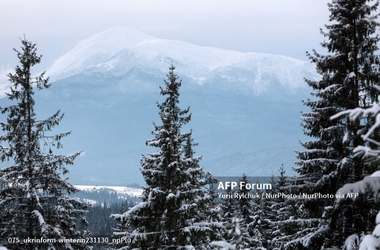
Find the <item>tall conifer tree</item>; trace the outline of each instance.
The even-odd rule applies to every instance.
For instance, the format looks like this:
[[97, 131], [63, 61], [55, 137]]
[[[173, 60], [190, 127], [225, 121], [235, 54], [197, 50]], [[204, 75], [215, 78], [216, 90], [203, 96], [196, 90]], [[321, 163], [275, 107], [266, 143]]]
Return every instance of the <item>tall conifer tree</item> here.
[[[305, 150], [297, 154], [298, 159], [296, 171], [300, 174], [298, 190], [307, 193], [334, 194], [344, 183], [358, 181], [365, 175], [374, 171], [364, 164], [362, 159], [353, 155], [351, 149], [363, 143], [361, 136], [373, 123], [372, 119], [353, 120], [348, 117], [341, 117], [335, 120], [330, 120], [331, 116], [343, 110], [359, 107], [366, 108], [377, 98], [379, 90], [374, 87], [379, 78], [379, 72], [375, 69], [379, 67], [379, 60], [375, 54], [379, 37], [375, 34], [377, 25], [375, 12], [379, 2], [370, 0], [335, 0], [328, 4], [330, 12], [330, 24], [326, 25], [326, 31], [321, 31], [326, 40], [320, 45], [328, 51], [328, 55], [321, 55], [314, 50], [312, 54], [308, 54], [309, 58], [316, 66], [317, 71], [321, 76], [321, 80], [315, 81], [307, 80], [308, 85], [313, 89], [313, 99], [303, 103], [312, 110], [303, 114], [302, 125], [306, 134], [314, 140], [301, 143]], [[360, 202], [343, 205], [338, 208], [343, 211], [331, 216], [331, 209], [334, 199], [309, 199], [302, 204], [307, 214], [305, 220], [313, 218], [324, 218], [317, 227], [306, 230], [304, 235], [297, 235], [298, 240], [293, 241], [289, 248], [294, 249], [302, 245], [308, 249], [320, 249], [321, 244], [330, 245], [340, 245], [353, 229], [365, 230], [370, 211], [365, 212], [367, 206], [365, 197], [361, 197]], [[359, 211], [359, 216], [351, 216]]]
[[[23, 38], [21, 51], [16, 50], [20, 65], [16, 67], [15, 74], [8, 74], [9, 80], [13, 85], [7, 95], [12, 104], [7, 107], [1, 107], [1, 113], [7, 115], [6, 123], [1, 123], [3, 134], [0, 135], [0, 158], [3, 162], [9, 160], [10, 166], [0, 170], [0, 180], [1, 184], [0, 193], [0, 238], [15, 239], [14, 243], [6, 246], [10, 249], [87, 249], [86, 244], [76, 243], [58, 243], [59, 239], [73, 239], [80, 238], [81, 234], [76, 228], [76, 218], [83, 218], [87, 205], [67, 195], [77, 191], [68, 181], [60, 176], [61, 172], [65, 175], [68, 171], [65, 165], [72, 164], [79, 153], [67, 156], [53, 154], [53, 147], [62, 148], [60, 140], [71, 133], [63, 133], [55, 135], [48, 134], [52, 129], [59, 124], [63, 116], [59, 111], [45, 120], [38, 120], [35, 111], [34, 88], [43, 89], [49, 87], [48, 80], [43, 73], [34, 79], [31, 72], [33, 66], [40, 63], [41, 57], [36, 54], [36, 45]], [[23, 245], [16, 242], [28, 239], [53, 239], [58, 241], [43, 243], [33, 242]]]
[[157, 104], [162, 124], [158, 125], [154, 124], [155, 129], [152, 133], [155, 137], [145, 143], [158, 149], [155, 153], [144, 155], [141, 161], [141, 171], [147, 184], [142, 195], [142, 202], [123, 214], [112, 216], [119, 221], [122, 228], [127, 222], [134, 228], [132, 232], [115, 232], [116, 236], [126, 235], [132, 238], [132, 244], [126, 247], [145, 249], [207, 249], [212, 239], [213, 227], [219, 225], [209, 221], [208, 215], [209, 205], [213, 197], [209, 195], [205, 187], [211, 180], [210, 175], [199, 166], [200, 157], [194, 157], [193, 144], [190, 133], [181, 133], [182, 126], [190, 122], [189, 108], [183, 110], [179, 106], [179, 90], [181, 83], [174, 71], [175, 67], [171, 66], [165, 82], [165, 87], [161, 89], [161, 94], [166, 98], [161, 104]]

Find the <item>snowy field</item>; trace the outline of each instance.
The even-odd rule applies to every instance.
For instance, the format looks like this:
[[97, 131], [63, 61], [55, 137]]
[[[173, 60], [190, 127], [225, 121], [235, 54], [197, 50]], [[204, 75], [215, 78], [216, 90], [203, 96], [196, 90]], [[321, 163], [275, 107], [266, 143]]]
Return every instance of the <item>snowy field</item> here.
[[140, 197], [142, 195], [143, 189], [141, 188], [137, 188], [121, 186], [108, 186], [80, 185], [74, 185], [78, 190], [83, 191], [105, 190], [104, 189], [115, 191], [119, 194], [122, 195], [127, 195]]

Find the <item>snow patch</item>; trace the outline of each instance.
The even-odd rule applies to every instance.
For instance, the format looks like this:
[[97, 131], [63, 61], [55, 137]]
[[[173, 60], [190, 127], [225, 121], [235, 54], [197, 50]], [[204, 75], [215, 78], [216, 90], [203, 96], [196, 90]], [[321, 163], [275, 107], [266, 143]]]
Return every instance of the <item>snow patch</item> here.
[[359, 250], [377, 250], [380, 245], [380, 242], [378, 238], [372, 235], [366, 235], [363, 239], [360, 245], [360, 246]]
[[[364, 193], [368, 190], [373, 192], [375, 197], [378, 197], [380, 188], [380, 178], [378, 177], [377, 177], [380, 171], [376, 171], [373, 175], [364, 177], [364, 179], [354, 183], [350, 183], [346, 184], [341, 188], [337, 191], [337, 196], [340, 197], [346, 197], [344, 196], [350, 193]], [[338, 204], [342, 199], [343, 198], [339, 198], [338, 197], [337, 202]]]
[[376, 222], [375, 220], [376, 224], [380, 224], [380, 213], [379, 211], [376, 217]]
[[91, 205], [92, 206], [93, 206], [98, 202], [96, 200], [88, 199], [83, 199], [83, 201]]
[[380, 225], [378, 224], [375, 228], [372, 234], [373, 235], [377, 237], [380, 237]]
[[222, 250], [234, 250], [236, 249], [235, 245], [233, 245], [229, 243], [222, 241], [215, 241], [210, 244], [213, 246], [220, 247], [221, 249]]
[[142, 188], [138, 188], [119, 186], [102, 186], [84, 185], [74, 185], [74, 187], [81, 191], [90, 191], [97, 190], [108, 189], [116, 191], [118, 194], [122, 194], [127, 195], [140, 197], [142, 195], [143, 191], [143, 189]]
[[359, 245], [360, 240], [358, 235], [356, 234], [352, 234], [354, 235], [351, 235], [346, 239], [343, 249], [348, 250], [356, 250]]

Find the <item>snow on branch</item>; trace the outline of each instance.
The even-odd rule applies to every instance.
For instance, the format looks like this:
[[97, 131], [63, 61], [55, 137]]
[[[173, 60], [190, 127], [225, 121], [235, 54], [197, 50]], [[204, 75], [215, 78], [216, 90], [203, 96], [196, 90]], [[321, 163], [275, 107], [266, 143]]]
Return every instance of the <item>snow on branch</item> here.
[[375, 123], [370, 129], [363, 137], [364, 141], [368, 139], [370, 134], [378, 127], [380, 127], [380, 106], [378, 103], [374, 103], [371, 107], [366, 109], [360, 108], [351, 109], [340, 112], [332, 116], [330, 119], [333, 120], [345, 115], [349, 115], [350, 119], [355, 120], [363, 116], [376, 116], [376, 121]]
[[[342, 116], [348, 115], [350, 119], [354, 120], [358, 119], [362, 117], [376, 117], [375, 122], [367, 132], [366, 134], [362, 135], [363, 140], [371, 143], [379, 147], [380, 147], [380, 143], [370, 138], [371, 134], [373, 133], [375, 129], [380, 127], [380, 106], [378, 103], [374, 103], [371, 107], [366, 109], [360, 108], [351, 109], [344, 111], [338, 113], [332, 116], [330, 119], [336, 119]], [[361, 145], [355, 148], [353, 152], [355, 156], [362, 155], [363, 157], [367, 157], [371, 158], [380, 156], [380, 150], [369, 148], [371, 147]]]
[[37, 219], [41, 228], [43, 234], [47, 232], [49, 227], [49, 226], [45, 221], [42, 214], [37, 210], [33, 210], [33, 212], [32, 212]]
[[377, 171], [370, 176], [368, 176], [364, 177], [364, 179], [354, 183], [350, 183], [346, 184], [341, 188], [337, 191], [337, 197], [343, 197], [341, 198], [337, 198], [337, 202], [339, 205], [339, 203], [347, 194], [352, 193], [361, 193], [363, 194], [367, 192], [365, 191], [371, 191], [376, 199], [377, 197], [378, 199], [380, 188], [380, 171]]
[[354, 250], [358, 248], [356, 247], [358, 247], [360, 243], [360, 239], [358, 235], [359, 234], [352, 234], [354, 235], [350, 235], [345, 241], [343, 249], [346, 250]]
[[[365, 109], [361, 108], [357, 108], [344, 111], [340, 112], [330, 118], [332, 119], [336, 119], [342, 116], [348, 115], [350, 119], [355, 120], [362, 117], [376, 117], [375, 122], [367, 132], [362, 137], [365, 142], [369, 142], [380, 147], [380, 143], [370, 138], [375, 129], [380, 127], [380, 106], [378, 103], [374, 103], [370, 108]], [[344, 186], [337, 191], [337, 197], [341, 197], [341, 194], [344, 195], [350, 193], [364, 193], [367, 191], [371, 191], [376, 199], [379, 195], [380, 185], [380, 171], [378, 171], [369, 176], [365, 177], [364, 179], [354, 183], [345, 184]], [[357, 147], [353, 150], [355, 155], [361, 155], [365, 157], [379, 158], [380, 153], [380, 149], [373, 149], [367, 146], [362, 145]], [[341, 200], [341, 198], [338, 198], [337, 201], [338, 205]]]
[[36, 216], [38, 220], [40, 225], [43, 226], [45, 224], [46, 224], [44, 219], [42, 215], [38, 210], [34, 210], [32, 213]]
[[234, 250], [236, 249], [235, 245], [233, 245], [227, 242], [223, 241], [215, 241], [210, 244], [213, 246], [220, 247], [221, 249], [222, 250]]
[[372, 235], [366, 235], [363, 239], [360, 245], [360, 246], [359, 250], [377, 250], [380, 245], [379, 243], [379, 239], [376, 237]]
[[123, 214], [111, 214], [111, 217], [117, 220], [122, 220], [126, 218], [131, 216], [132, 214], [141, 209], [149, 205], [149, 203], [147, 202], [140, 202], [139, 204], [133, 207]]

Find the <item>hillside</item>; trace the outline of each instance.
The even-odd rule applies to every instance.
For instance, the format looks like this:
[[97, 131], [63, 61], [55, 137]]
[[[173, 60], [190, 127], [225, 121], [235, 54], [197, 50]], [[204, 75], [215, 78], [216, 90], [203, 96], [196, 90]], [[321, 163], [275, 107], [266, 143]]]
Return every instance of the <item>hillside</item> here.
[[[314, 79], [318, 78], [313, 66], [309, 63], [292, 58], [276, 55], [248, 53], [199, 46], [181, 41], [159, 39], [137, 31], [122, 27], [115, 27], [107, 30], [85, 40], [55, 62], [47, 71], [53, 84], [52, 88], [36, 93], [37, 113], [42, 117], [46, 117], [60, 108], [66, 115], [58, 131], [72, 130], [72, 135], [63, 141], [64, 145], [63, 154], [83, 150], [82, 155], [70, 169], [70, 178], [74, 184], [119, 185], [132, 182], [143, 183], [139, 168], [140, 155], [153, 150], [145, 146], [145, 141], [151, 138], [152, 122], [159, 122], [156, 101], [160, 102], [159, 88], [165, 78], [170, 64], [175, 64], [178, 76], [183, 82], [181, 96], [181, 107], [191, 106], [192, 122], [185, 129], [194, 131], [194, 140], [200, 144], [196, 149], [197, 155], [203, 155], [202, 166], [216, 175], [262, 175], [276, 175], [282, 163], [291, 175], [294, 158], [294, 150], [300, 148], [298, 141], [303, 138], [302, 130], [299, 125], [300, 111], [304, 109], [301, 100], [309, 97], [309, 90], [303, 78]], [[7, 101], [3, 97], [0, 101], [2, 107]]]

